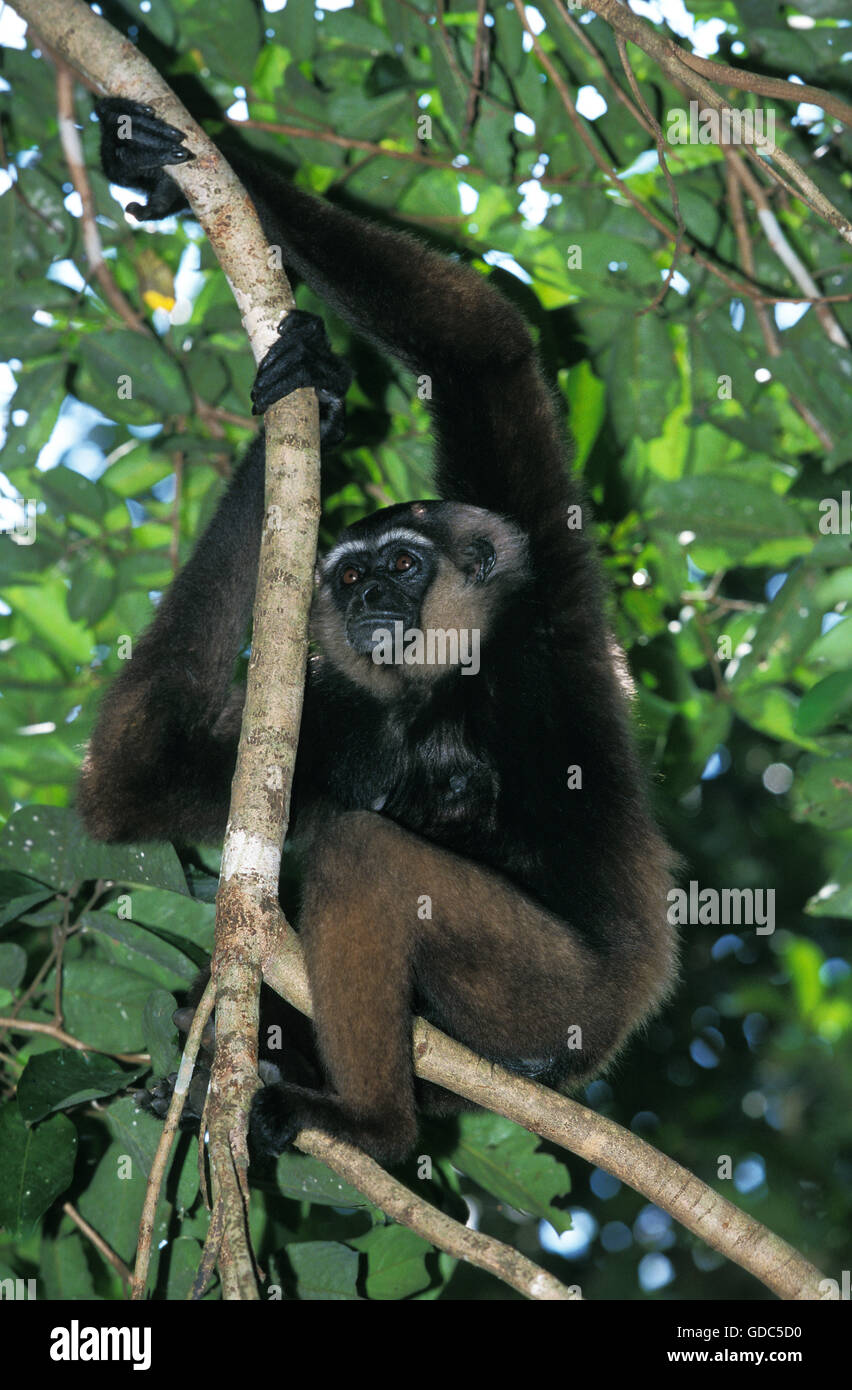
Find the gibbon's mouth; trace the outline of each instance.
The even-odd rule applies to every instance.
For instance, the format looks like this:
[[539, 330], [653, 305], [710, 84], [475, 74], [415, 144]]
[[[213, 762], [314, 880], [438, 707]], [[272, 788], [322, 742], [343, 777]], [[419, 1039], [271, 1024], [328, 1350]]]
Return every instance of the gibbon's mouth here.
[[375, 612], [367, 616], [349, 620], [346, 625], [346, 636], [348, 644], [359, 654], [371, 654], [380, 643], [379, 633], [389, 631], [393, 637], [395, 632], [394, 624], [400, 622], [406, 627], [409, 621], [398, 612], [384, 614]]

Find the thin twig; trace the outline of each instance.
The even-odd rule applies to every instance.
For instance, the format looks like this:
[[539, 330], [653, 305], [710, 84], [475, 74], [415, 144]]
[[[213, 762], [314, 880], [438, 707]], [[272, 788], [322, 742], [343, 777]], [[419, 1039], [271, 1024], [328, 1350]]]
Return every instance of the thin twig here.
[[172, 507], [171, 530], [169, 557], [173, 573], [177, 573], [180, 562], [179, 554], [180, 538], [180, 521], [185, 455], [183, 451], [177, 450], [173, 456], [175, 479], [175, 494]]
[[670, 193], [673, 214], [676, 222], [677, 233], [668, 271], [660, 288], [651, 303], [639, 311], [639, 316], [652, 311], [662, 303], [673, 280], [677, 262], [686, 232], [676, 185], [668, 165], [666, 143], [662, 129], [650, 110], [642, 95], [628, 58], [626, 42], [620, 35], [616, 35], [616, 44], [622, 66], [635, 98], [651, 128], [657, 151], [658, 159]]
[[[213, 1008], [215, 997], [215, 985], [211, 977], [197, 1007], [189, 1030], [169, 1107], [148, 1177], [145, 1198], [139, 1226], [139, 1233], [131, 1296], [135, 1300], [143, 1300], [145, 1293], [156, 1209], [174, 1137], [177, 1131], [201, 1042], [202, 1033]], [[203, 1132], [199, 1139], [203, 1144]]]
[[573, 1301], [581, 1296], [532, 1261], [501, 1241], [469, 1228], [434, 1207], [387, 1173], [371, 1158], [356, 1148], [317, 1130], [302, 1130], [294, 1141], [300, 1150], [318, 1159], [353, 1186], [388, 1216], [455, 1258], [485, 1270], [530, 1299], [542, 1301]]
[[461, 134], [462, 143], [465, 143], [476, 118], [479, 102], [487, 77], [490, 49], [490, 34], [485, 22], [487, 6], [487, 0], [477, 0], [477, 26], [472, 73], [469, 85], [465, 116]]
[[70, 922], [71, 899], [67, 895], [64, 900], [62, 921], [53, 928], [53, 939], [56, 955], [56, 961], [54, 987], [54, 1013], [53, 1022], [56, 1027], [61, 1028], [64, 1020], [62, 1002], [63, 968], [64, 949]]
[[[667, 76], [681, 82], [703, 100], [708, 107], [721, 115], [730, 109], [710, 84], [692, 67], [684, 62], [681, 50], [617, 0], [576, 0], [581, 7], [595, 13], [605, 20], [616, 33], [632, 42], [642, 51], [655, 60]], [[745, 151], [748, 157], [771, 177], [777, 179], [777, 172], [766, 159], [770, 158], [786, 173], [795, 186], [797, 197], [806, 203], [852, 245], [852, 223], [828, 199], [793, 158], [776, 145], [770, 150], [760, 146], [745, 145]]]
[[56, 87], [59, 136], [71, 180], [80, 198], [84, 249], [91, 274], [102, 290], [104, 297], [129, 328], [148, 337], [151, 332], [115, 283], [104, 259], [100, 237], [96, 223], [96, 209], [86, 168], [74, 111], [74, 71], [56, 55]]
[[4, 1016], [0, 1020], [0, 1028], [7, 1029], [11, 1032], [26, 1032], [42, 1034], [53, 1038], [64, 1045], [79, 1051], [92, 1052], [111, 1057], [118, 1061], [133, 1064], [141, 1064], [150, 1062], [150, 1055], [146, 1053], [120, 1053], [88, 1044], [72, 1036], [56, 1025]]
[[[539, 61], [552, 82], [580, 139], [603, 174], [644, 219], [668, 240], [675, 240], [676, 231], [651, 212], [622, 178], [621, 179], [598, 148], [585, 123], [581, 118], [565, 82], [528, 22], [523, 0], [512, 0]], [[685, 253], [728, 286], [738, 296], [747, 295], [747, 288], [707, 257], [690, 241], [684, 244]], [[760, 293], [759, 286], [754, 286], [756, 292]]]
[[829, 307], [819, 299], [819, 287], [785, 235], [770, 205], [763, 188], [741, 156], [732, 151], [729, 146], [724, 146], [725, 154], [736, 177], [748, 193], [755, 205], [757, 216], [770, 247], [798, 286], [806, 295], [814, 299], [814, 311], [827, 337], [836, 345], [848, 349], [851, 344]]
[[[603, 56], [590, 38], [584, 27], [577, 22], [572, 15], [565, 11], [557, 9], [559, 18], [572, 35], [575, 41], [593, 59], [603, 79], [614, 96], [630, 113], [636, 121], [650, 136], [654, 136], [653, 126], [620, 85], [615, 76], [610, 70]], [[674, 157], [678, 157], [677, 150], [672, 150]]]
[[129, 1285], [132, 1279], [132, 1274], [130, 1269], [110, 1247], [94, 1228], [83, 1218], [70, 1202], [64, 1202], [61, 1209], [69, 1217], [109, 1264], [115, 1269], [125, 1286]]
[[[321, 127], [314, 129], [283, 123], [249, 118], [245, 120], [227, 117], [231, 124], [241, 129], [253, 129], [300, 139], [308, 139], [347, 149], [360, 150], [374, 156], [385, 156], [392, 159], [415, 163], [423, 166], [462, 172], [452, 162], [413, 151], [390, 148], [382, 144], [353, 137], [342, 136], [330, 130]], [[465, 175], [475, 174], [484, 177], [484, 171], [477, 165], [465, 164], [463, 170]]]
[[[762, 191], [742, 158], [729, 147], [725, 147], [727, 166], [727, 180], [728, 200], [743, 269], [751, 280], [754, 275], [754, 256], [742, 203], [741, 182], [748, 186], [749, 180], [757, 186], [757, 191], [762, 197]], [[816, 436], [828, 452], [834, 447], [833, 436], [805, 402], [788, 388], [788, 397], [792, 406]], [[767, 351], [772, 359], [780, 356], [782, 351], [777, 332], [768, 312], [766, 305], [757, 300], [751, 299]]]

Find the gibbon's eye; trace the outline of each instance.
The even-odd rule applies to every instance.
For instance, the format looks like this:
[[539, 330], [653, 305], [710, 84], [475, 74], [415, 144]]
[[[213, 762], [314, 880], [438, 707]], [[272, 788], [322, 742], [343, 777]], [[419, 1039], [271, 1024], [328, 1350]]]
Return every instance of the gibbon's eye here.
[[355, 567], [350, 565], [343, 570], [341, 576], [341, 580], [342, 584], [349, 586], [357, 583], [360, 578], [360, 571]]
[[393, 569], [398, 573], [403, 573], [413, 568], [416, 563], [414, 557], [407, 552], [402, 551], [396, 557], [393, 563]]

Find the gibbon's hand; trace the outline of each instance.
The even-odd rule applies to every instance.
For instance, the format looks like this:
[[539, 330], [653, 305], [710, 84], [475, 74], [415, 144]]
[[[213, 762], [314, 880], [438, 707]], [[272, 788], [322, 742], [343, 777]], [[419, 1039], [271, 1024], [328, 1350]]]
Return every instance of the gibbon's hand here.
[[321, 442], [325, 445], [335, 445], [341, 441], [345, 432], [345, 410], [344, 399], [353, 375], [349, 365], [332, 351], [322, 319], [305, 311], [291, 310], [278, 328], [279, 340], [270, 348], [259, 367], [251, 393], [254, 414], [262, 414], [275, 402], [302, 387], [314, 387], [319, 401]]
[[155, 117], [152, 107], [120, 97], [99, 99], [94, 108], [101, 124], [101, 162], [106, 177], [120, 186], [139, 189], [148, 195], [147, 204], [129, 203], [126, 210], [139, 220], [157, 220], [182, 210], [188, 206], [183, 193], [164, 171], [164, 166], [182, 163], [195, 158], [183, 145], [184, 133]]
[[[180, 189], [162, 168], [195, 158], [183, 145], [184, 133], [155, 116], [151, 107], [123, 98], [104, 98], [95, 104], [101, 127], [101, 160], [106, 177], [120, 186], [138, 188], [148, 194], [147, 204], [131, 203], [126, 209], [139, 220], [156, 220], [186, 208], [187, 203]], [[259, 368], [251, 395], [254, 414], [262, 414], [274, 403], [301, 387], [315, 387], [320, 407], [320, 437], [323, 445], [336, 446], [345, 434], [344, 398], [353, 377], [350, 367], [332, 351], [322, 320], [303, 311], [292, 310], [279, 327], [280, 340], [269, 349]]]

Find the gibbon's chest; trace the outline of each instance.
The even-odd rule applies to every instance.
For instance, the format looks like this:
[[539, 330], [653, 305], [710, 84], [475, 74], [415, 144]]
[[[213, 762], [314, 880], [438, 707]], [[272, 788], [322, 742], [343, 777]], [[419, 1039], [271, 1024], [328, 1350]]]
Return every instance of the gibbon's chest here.
[[477, 746], [477, 739], [457, 712], [438, 714], [432, 709], [401, 709], [375, 708], [372, 718], [353, 721], [339, 732], [339, 740], [329, 752], [322, 792], [349, 809], [369, 809], [383, 814], [412, 831], [460, 848], [474, 844], [482, 833], [492, 834], [500, 785], [496, 768]]
[[386, 736], [395, 752], [380, 802], [373, 807], [410, 829], [449, 843], [475, 843], [480, 832], [492, 832], [500, 786], [498, 770], [477, 748], [461, 720], [449, 718], [427, 723], [416, 720], [406, 723], [389, 716]]

